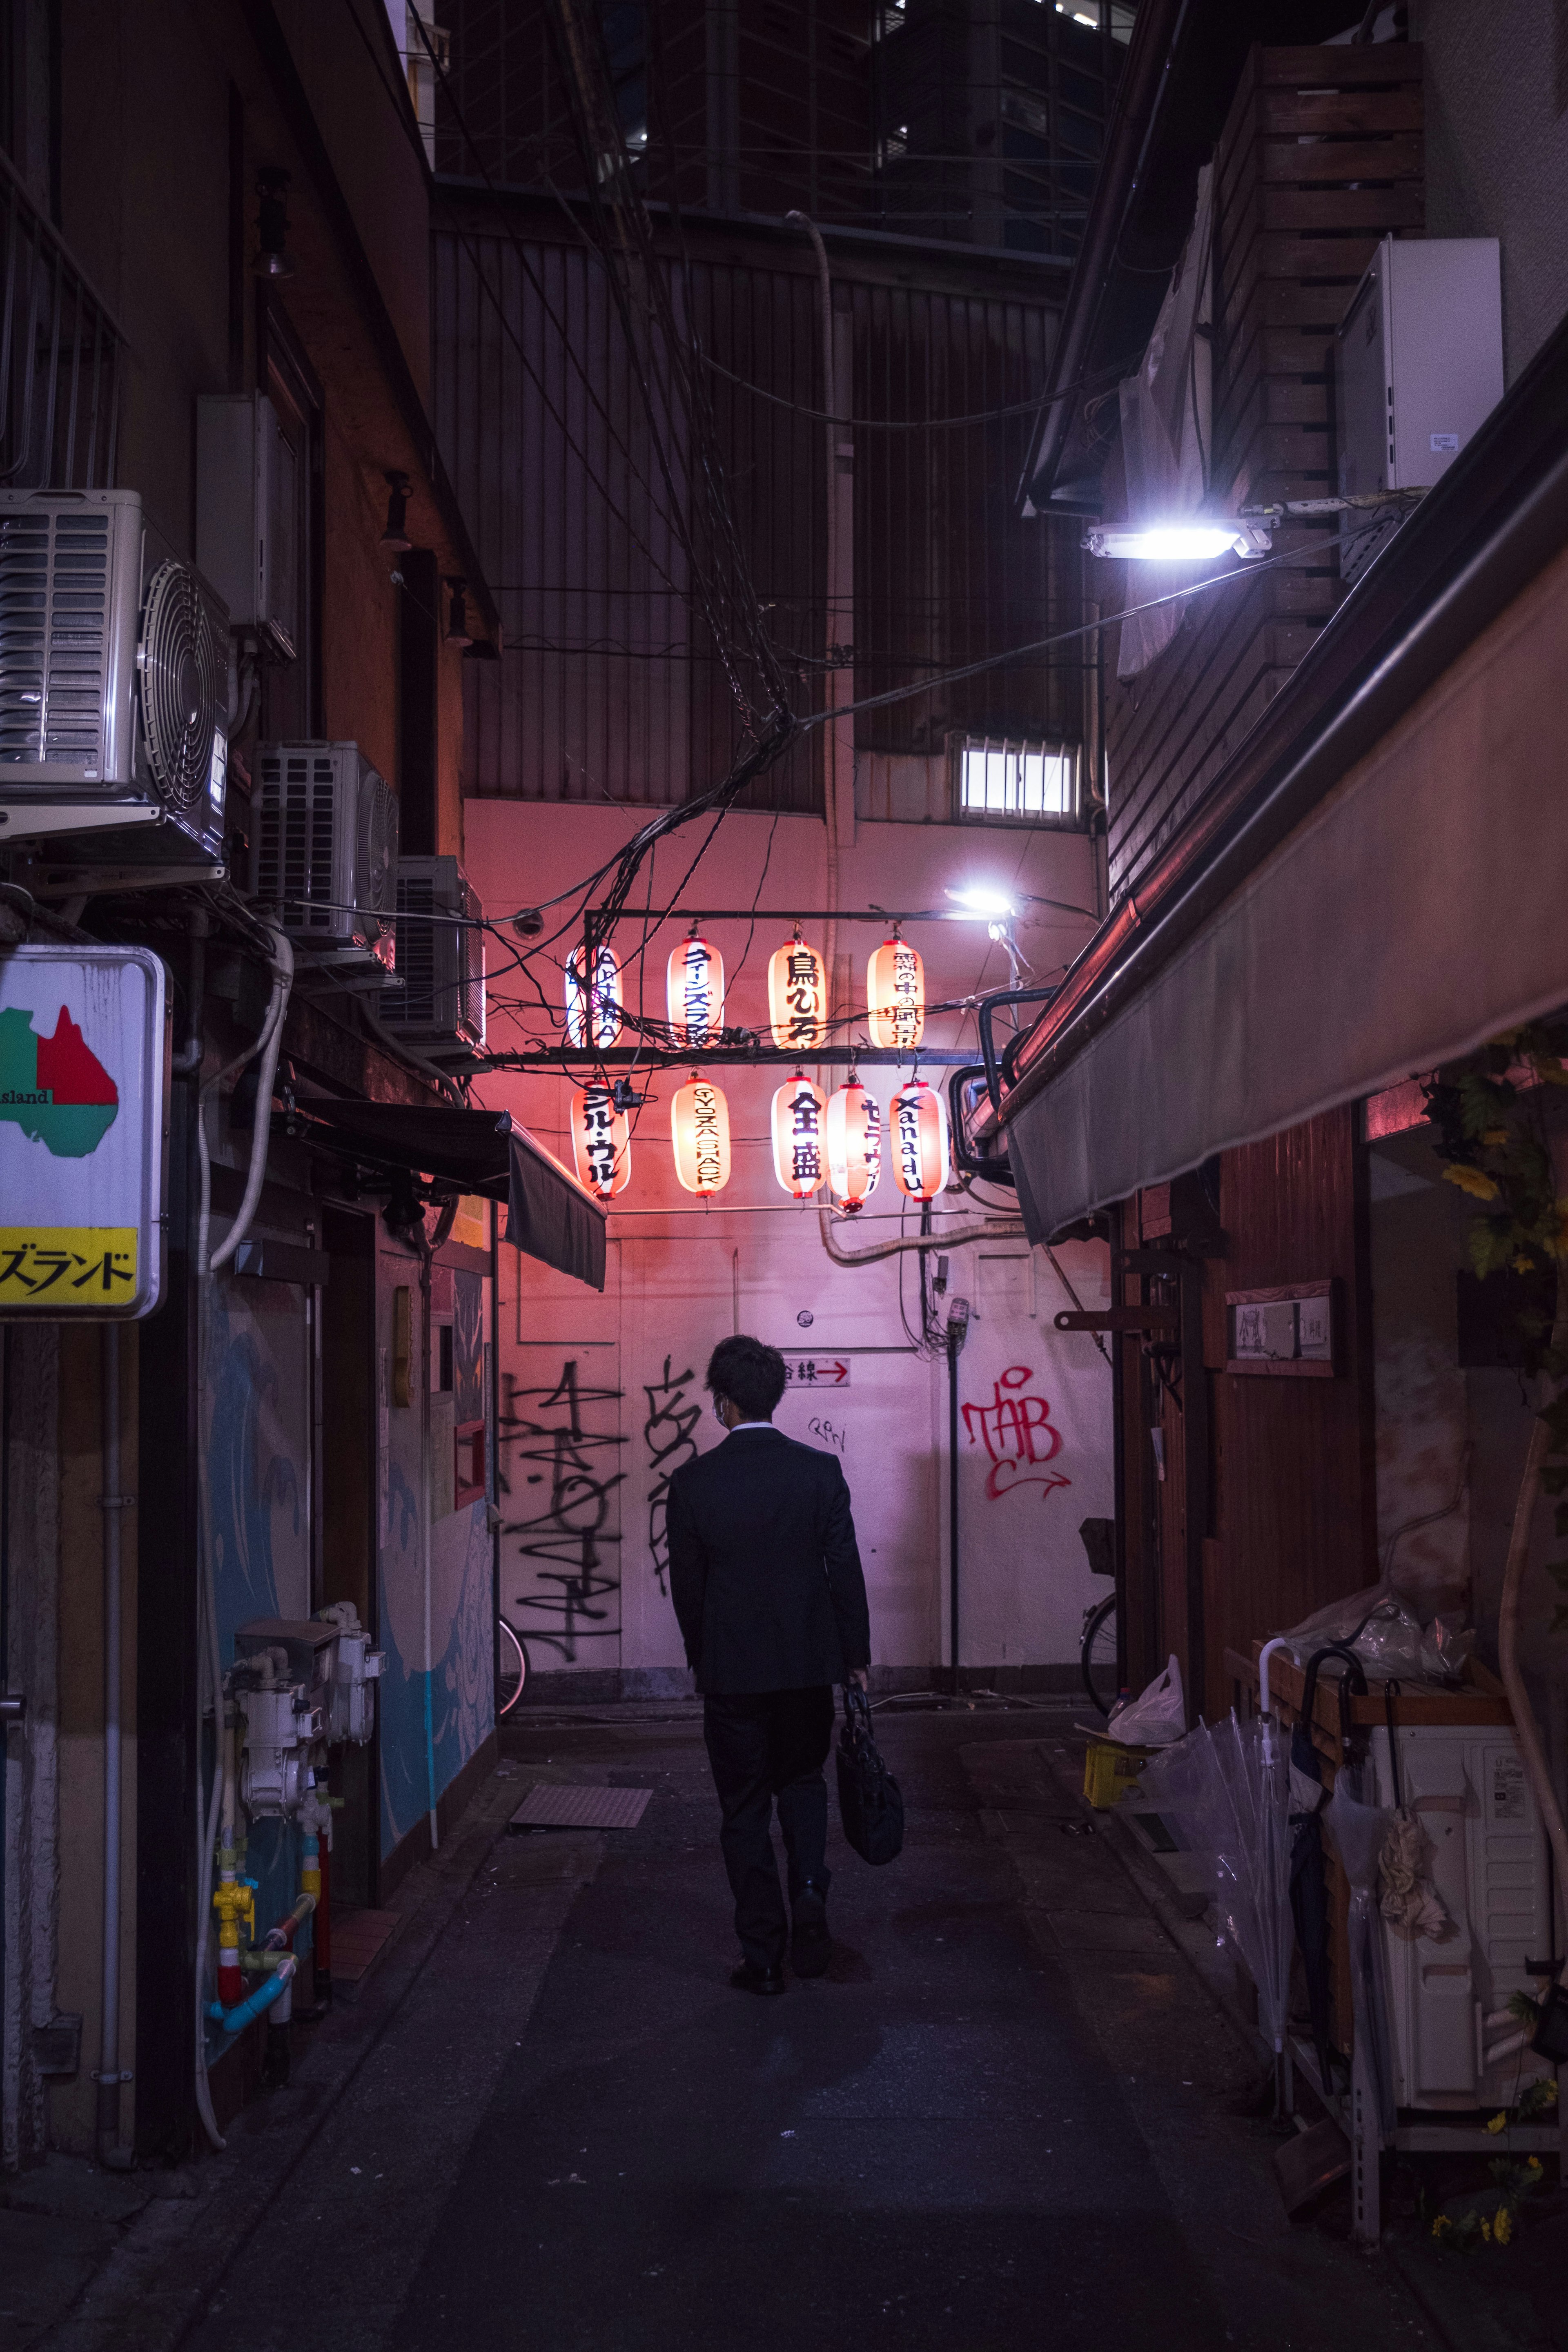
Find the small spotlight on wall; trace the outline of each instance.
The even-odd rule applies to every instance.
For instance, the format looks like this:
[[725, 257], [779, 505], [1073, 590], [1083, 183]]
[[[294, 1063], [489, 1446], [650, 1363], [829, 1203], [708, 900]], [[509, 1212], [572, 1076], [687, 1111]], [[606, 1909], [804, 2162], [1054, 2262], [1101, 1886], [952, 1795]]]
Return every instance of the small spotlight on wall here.
[[471, 646], [474, 641], [468, 625], [466, 607], [466, 581], [461, 577], [445, 576], [445, 583], [449, 592], [449, 604], [445, 642], [449, 646], [466, 649]]
[[275, 281], [287, 280], [294, 276], [294, 265], [287, 251], [288, 219], [287, 202], [289, 176], [287, 171], [271, 167], [259, 173], [256, 185], [258, 198], [258, 253], [254, 267], [257, 276]]
[[389, 489], [386, 524], [379, 543], [383, 551], [391, 553], [408, 551], [413, 544], [406, 532], [406, 509], [410, 485], [408, 474], [399, 471], [388, 471], [384, 475]]

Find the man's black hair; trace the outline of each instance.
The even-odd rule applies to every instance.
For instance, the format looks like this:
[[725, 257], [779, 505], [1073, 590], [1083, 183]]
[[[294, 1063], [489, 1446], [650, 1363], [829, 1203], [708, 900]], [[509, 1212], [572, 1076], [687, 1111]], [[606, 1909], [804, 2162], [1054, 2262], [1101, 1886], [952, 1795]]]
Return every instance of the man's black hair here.
[[716, 1398], [727, 1399], [739, 1408], [743, 1419], [760, 1421], [771, 1418], [787, 1385], [784, 1360], [780, 1351], [751, 1336], [737, 1335], [722, 1340], [713, 1350], [707, 1368], [706, 1385]]

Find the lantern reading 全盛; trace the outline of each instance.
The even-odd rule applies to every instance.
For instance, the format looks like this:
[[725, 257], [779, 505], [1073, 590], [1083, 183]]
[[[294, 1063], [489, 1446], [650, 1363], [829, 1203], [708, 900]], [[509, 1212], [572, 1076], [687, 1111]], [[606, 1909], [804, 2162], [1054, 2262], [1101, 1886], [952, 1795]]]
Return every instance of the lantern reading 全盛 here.
[[722, 1026], [724, 994], [723, 959], [717, 950], [694, 931], [672, 950], [668, 964], [668, 1013], [669, 1024], [680, 1044], [700, 1048], [714, 1042]]
[[897, 931], [872, 952], [868, 964], [868, 1016], [872, 1043], [879, 1048], [904, 1051], [919, 1047], [923, 1033], [924, 994], [923, 965], [918, 953]]
[[828, 1176], [824, 1131], [826, 1096], [802, 1071], [797, 1070], [787, 1083], [777, 1089], [773, 1101], [772, 1135], [775, 1173], [780, 1186], [796, 1199], [805, 1199], [819, 1189]]
[[901, 1192], [913, 1200], [927, 1202], [934, 1198], [946, 1185], [948, 1171], [948, 1139], [946, 1112], [940, 1093], [918, 1077], [898, 1091], [889, 1107], [889, 1123], [895, 1180]]
[[852, 1071], [848, 1079], [828, 1100], [825, 1122], [827, 1148], [828, 1179], [832, 1191], [847, 1213], [858, 1212], [877, 1184], [880, 1168], [880, 1111], [878, 1104]]
[[580, 945], [567, 959], [564, 974], [566, 1033], [569, 1045], [578, 1048], [604, 1049], [616, 1045], [623, 1026], [618, 960], [607, 943], [599, 948], [595, 956], [594, 985], [590, 991], [584, 984], [584, 950]]
[[769, 961], [768, 978], [770, 1021], [773, 1043], [782, 1050], [810, 1054], [825, 1042], [827, 1024], [827, 992], [826, 969], [821, 953], [805, 944], [798, 929], [793, 941], [776, 950]]
[[572, 1130], [574, 1160], [580, 1181], [605, 1200], [623, 1192], [630, 1178], [630, 1146], [629, 1123], [626, 1114], [616, 1109], [611, 1088], [603, 1085], [591, 1085], [574, 1091], [572, 1103]]
[[706, 1196], [721, 1190], [730, 1180], [731, 1157], [730, 1125], [726, 1098], [720, 1088], [696, 1074], [674, 1094], [671, 1108], [671, 1131], [677, 1177], [685, 1191]]

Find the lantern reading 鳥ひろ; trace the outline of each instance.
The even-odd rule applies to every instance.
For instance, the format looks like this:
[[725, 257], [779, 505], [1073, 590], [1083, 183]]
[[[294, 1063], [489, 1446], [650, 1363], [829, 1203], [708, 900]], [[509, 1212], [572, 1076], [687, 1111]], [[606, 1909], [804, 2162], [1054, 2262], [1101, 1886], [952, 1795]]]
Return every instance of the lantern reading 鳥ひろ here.
[[576, 1171], [584, 1185], [605, 1200], [625, 1190], [630, 1176], [630, 1140], [628, 1118], [615, 1108], [611, 1088], [600, 1084], [576, 1089], [572, 1101], [572, 1134]]
[[773, 1042], [781, 1050], [811, 1053], [825, 1042], [827, 1022], [827, 992], [825, 962], [819, 952], [805, 943], [797, 929], [795, 940], [774, 951], [768, 963], [769, 1017]]
[[922, 1202], [932, 1200], [945, 1186], [948, 1174], [948, 1138], [946, 1111], [940, 1094], [925, 1081], [916, 1078], [897, 1092], [889, 1107], [889, 1135], [895, 1179], [900, 1189], [910, 1198]]
[[593, 991], [584, 986], [584, 949], [580, 946], [568, 957], [564, 976], [567, 1043], [575, 1047], [609, 1048], [616, 1044], [623, 1027], [618, 960], [606, 943], [597, 950]]
[[775, 1091], [773, 1103], [772, 1133], [775, 1173], [780, 1186], [796, 1199], [805, 1199], [820, 1188], [828, 1175], [824, 1128], [826, 1097], [822, 1090], [797, 1069], [789, 1082]]
[[683, 1189], [704, 1196], [721, 1190], [730, 1181], [731, 1155], [728, 1105], [721, 1089], [696, 1075], [674, 1095], [671, 1109], [672, 1139], [677, 1176]]
[[923, 1033], [924, 994], [923, 967], [920, 954], [897, 933], [874, 950], [868, 963], [868, 1016], [872, 1043], [881, 1049], [910, 1050], [920, 1045]]
[[723, 1022], [724, 978], [722, 956], [695, 931], [670, 952], [668, 969], [668, 1013], [669, 1024], [680, 1043], [698, 1048], [714, 1042]]
[[852, 1072], [847, 1081], [828, 1100], [825, 1119], [829, 1183], [834, 1193], [847, 1212], [856, 1213], [876, 1186], [880, 1168], [880, 1108]]

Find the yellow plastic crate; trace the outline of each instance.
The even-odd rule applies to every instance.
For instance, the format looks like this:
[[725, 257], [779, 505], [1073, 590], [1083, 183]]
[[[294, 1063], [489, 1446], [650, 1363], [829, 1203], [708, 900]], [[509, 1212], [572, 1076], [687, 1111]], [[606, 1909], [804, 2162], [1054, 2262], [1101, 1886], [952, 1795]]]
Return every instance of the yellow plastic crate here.
[[1091, 1740], [1087, 1749], [1083, 1794], [1091, 1806], [1099, 1810], [1109, 1810], [1124, 1798], [1136, 1780], [1142, 1765], [1154, 1751], [1149, 1748], [1128, 1746], [1104, 1740]]

